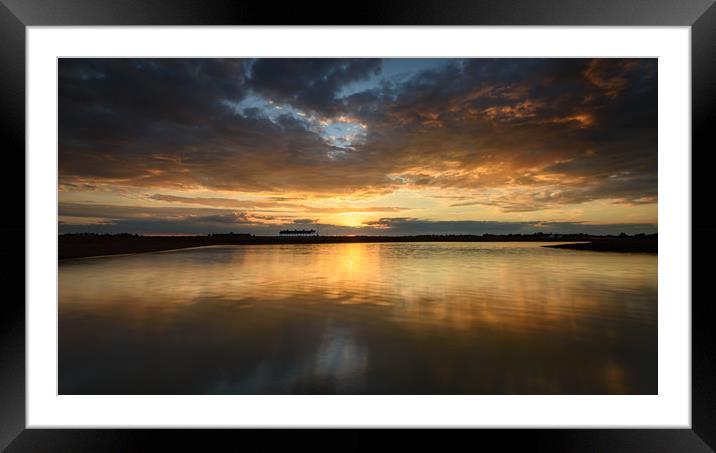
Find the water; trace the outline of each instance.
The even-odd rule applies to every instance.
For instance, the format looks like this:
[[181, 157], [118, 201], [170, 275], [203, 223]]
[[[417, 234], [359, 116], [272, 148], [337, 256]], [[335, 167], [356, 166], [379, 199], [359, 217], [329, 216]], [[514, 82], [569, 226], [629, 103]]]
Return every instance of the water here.
[[588, 252], [544, 248], [538, 243], [381, 243], [355, 244], [219, 246], [174, 251], [65, 261], [59, 265], [59, 394], [657, 394], [657, 259], [655, 255]]

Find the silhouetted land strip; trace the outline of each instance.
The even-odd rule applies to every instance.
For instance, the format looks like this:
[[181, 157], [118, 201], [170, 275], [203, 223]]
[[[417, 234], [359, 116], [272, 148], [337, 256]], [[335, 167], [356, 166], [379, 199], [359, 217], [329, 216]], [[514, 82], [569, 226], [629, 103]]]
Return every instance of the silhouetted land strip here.
[[59, 236], [58, 253], [60, 259], [161, 251], [213, 245], [292, 244], [365, 243], [394, 242], [568, 242], [590, 242], [573, 244], [558, 244], [551, 247], [585, 250], [623, 252], [657, 252], [657, 235], [617, 236], [594, 236], [583, 234], [568, 235], [537, 233], [528, 235], [428, 235], [406, 236], [306, 236], [292, 237], [270, 236], [256, 236], [245, 234], [218, 234], [203, 236], [145, 236], [126, 234], [65, 234]]
[[603, 238], [593, 239], [586, 243], [557, 244], [553, 245], [546, 245], [545, 247], [568, 249], [609, 252], [644, 253], [652, 253], [656, 254], [658, 250], [658, 241], [656, 237], [652, 238]]

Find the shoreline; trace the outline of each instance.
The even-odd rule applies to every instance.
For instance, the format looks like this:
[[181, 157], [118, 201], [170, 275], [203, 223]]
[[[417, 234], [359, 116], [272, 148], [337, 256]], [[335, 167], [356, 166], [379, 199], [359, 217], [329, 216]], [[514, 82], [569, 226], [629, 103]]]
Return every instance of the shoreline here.
[[60, 261], [71, 259], [179, 250], [189, 248], [219, 245], [270, 245], [293, 244], [316, 244], [428, 242], [555, 242], [560, 244], [544, 245], [546, 247], [593, 251], [657, 253], [657, 241], [656, 237], [636, 238], [608, 238], [580, 237], [576, 235], [566, 235], [557, 237], [553, 235], [533, 236], [474, 236], [470, 235], [424, 236], [323, 236], [301, 237], [257, 236], [248, 237], [223, 235], [219, 236], [133, 236], [129, 235], [107, 236], [62, 235], [58, 241], [58, 257]]
[[593, 239], [588, 242], [548, 245], [542, 247], [576, 250], [604, 252], [629, 253], [639, 253], [658, 254], [658, 241], [655, 239], [651, 240], [643, 239]]

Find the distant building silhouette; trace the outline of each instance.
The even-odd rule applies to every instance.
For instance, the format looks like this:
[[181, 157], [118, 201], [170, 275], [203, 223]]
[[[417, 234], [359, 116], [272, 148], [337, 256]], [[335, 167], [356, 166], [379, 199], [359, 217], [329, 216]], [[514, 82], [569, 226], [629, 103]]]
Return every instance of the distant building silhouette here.
[[281, 235], [298, 236], [317, 236], [318, 234], [317, 230], [311, 229], [309, 230], [282, 230], [278, 233]]

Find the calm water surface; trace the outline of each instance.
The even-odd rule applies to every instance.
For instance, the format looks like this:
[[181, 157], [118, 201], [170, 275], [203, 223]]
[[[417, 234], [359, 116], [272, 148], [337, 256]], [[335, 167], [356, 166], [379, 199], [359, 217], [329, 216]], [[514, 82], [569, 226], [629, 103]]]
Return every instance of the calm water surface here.
[[59, 393], [64, 394], [276, 394], [299, 393], [384, 394], [552, 394], [657, 393], [657, 259], [655, 255], [588, 252], [544, 248], [538, 243], [382, 243], [354, 244], [220, 246], [165, 252], [63, 261], [59, 267]]

